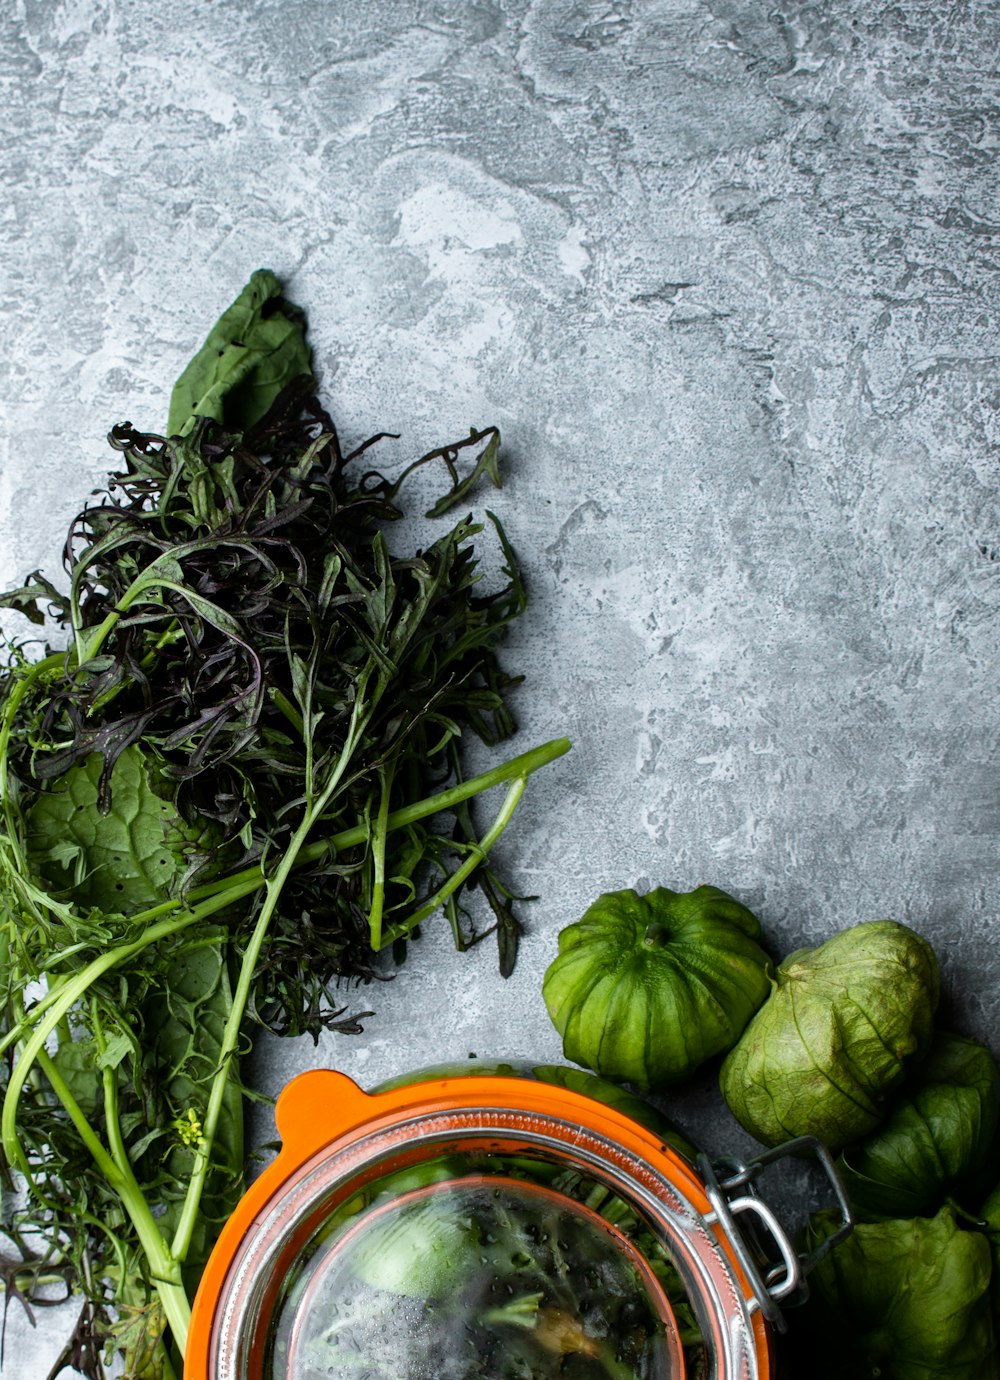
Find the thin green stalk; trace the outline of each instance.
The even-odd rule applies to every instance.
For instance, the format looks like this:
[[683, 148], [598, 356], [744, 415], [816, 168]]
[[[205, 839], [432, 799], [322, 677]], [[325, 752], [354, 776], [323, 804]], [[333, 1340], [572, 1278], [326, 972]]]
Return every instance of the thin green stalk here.
[[[183, 1350], [190, 1322], [190, 1304], [182, 1284], [179, 1265], [172, 1259], [147, 1202], [126, 1160], [127, 1172], [123, 1171], [99, 1139], [52, 1059], [42, 1048], [36, 1056], [55, 1094], [64, 1107], [79, 1135], [110, 1185], [118, 1195], [135, 1229], [148, 1260], [171, 1331], [179, 1347]], [[13, 1161], [30, 1182], [32, 1178], [29, 1165], [19, 1145]]]
[[267, 692], [269, 698], [275, 706], [283, 715], [301, 737], [304, 732], [304, 726], [301, 714], [285, 693], [276, 687], [270, 687]]
[[494, 844], [506, 828], [526, 787], [526, 777], [519, 777], [511, 784], [500, 810], [493, 823], [477, 844], [468, 844], [468, 855], [461, 865], [450, 875], [438, 891], [415, 912], [404, 920], [391, 925], [386, 931], [378, 947], [386, 948], [398, 939], [406, 937], [421, 923], [443, 905], [473, 871], [486, 857]]
[[[113, 1159], [90, 1124], [53, 1060], [43, 1048], [37, 1055], [37, 1061], [56, 1095], [64, 1106], [75, 1128], [101, 1170], [117, 1188], [121, 1178]], [[31, 1181], [32, 1177], [29, 1163], [18, 1142], [12, 1153], [8, 1152], [8, 1159]]]
[[[389, 831], [403, 827], [451, 807], [506, 782], [531, 775], [536, 770], [566, 753], [571, 745], [567, 738], [557, 738], [517, 756], [488, 771], [389, 814], [387, 824]], [[365, 826], [357, 826], [339, 832], [324, 843], [318, 843], [303, 851], [301, 862], [305, 863], [321, 856], [324, 848], [344, 849], [364, 841], [366, 834]]]
[[[105, 1117], [110, 1152], [123, 1177], [132, 1176], [131, 1162], [124, 1144], [120, 1125], [117, 1068], [103, 1065], [102, 1071]], [[92, 1003], [91, 1025], [94, 1031], [95, 1043], [100, 1057], [104, 1056], [107, 1046], [96, 1003]]]
[[[77, 666], [82, 666], [96, 657], [107, 637], [136, 600], [148, 590], [158, 588], [173, 589], [194, 605], [191, 592], [178, 584], [170, 575], [177, 572], [179, 560], [199, 549], [199, 542], [181, 543], [159, 553], [134, 579], [118, 600], [115, 606], [96, 627], [90, 629], [88, 636], [84, 637], [82, 627], [77, 626], [79, 621], [76, 597], [76, 592], [87, 566], [82, 560], [77, 564], [73, 578], [72, 616]], [[197, 603], [211, 606], [209, 601], [197, 595]]]
[[303, 817], [274, 873], [266, 882], [266, 895], [254, 929], [243, 955], [240, 972], [220, 1046], [218, 1069], [212, 1082], [203, 1123], [203, 1134], [196, 1165], [188, 1186], [171, 1249], [176, 1259], [185, 1259], [196, 1223], [230, 1071], [229, 1064], [237, 1048], [253, 979], [265, 937], [285, 883], [316, 820], [321, 814], [343, 776], [365, 727], [370, 709], [361, 713], [363, 683], [359, 689], [343, 749], [321, 793]]
[[[388, 833], [446, 810], [494, 787], [520, 777], [526, 777], [569, 751], [571, 744], [567, 738], [557, 738], [509, 759], [495, 768], [413, 803], [390, 812], [385, 823]], [[303, 866], [319, 860], [330, 850], [338, 852], [362, 843], [369, 837], [369, 824], [363, 823], [348, 828], [303, 847], [299, 855], [299, 864]], [[214, 894], [228, 884], [242, 881], [256, 875], [263, 884], [263, 878], [258, 865], [194, 887], [189, 894], [191, 900]]]
[[378, 812], [371, 829], [371, 847], [373, 871], [372, 880], [372, 893], [368, 919], [371, 946], [374, 951], [380, 949], [385, 889], [385, 866], [389, 811], [388, 809], [393, 775], [393, 765], [390, 761], [381, 771], [382, 787]]

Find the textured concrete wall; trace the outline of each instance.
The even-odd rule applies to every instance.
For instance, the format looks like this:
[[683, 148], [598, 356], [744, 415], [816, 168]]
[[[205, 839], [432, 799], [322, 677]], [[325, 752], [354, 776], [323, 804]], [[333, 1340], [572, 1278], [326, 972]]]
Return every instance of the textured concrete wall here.
[[[518, 747], [566, 733], [574, 752], [534, 782], [501, 850], [518, 889], [538, 894], [516, 975], [503, 984], [488, 946], [454, 956], [443, 922], [433, 924], [394, 983], [344, 997], [378, 1010], [361, 1037], [260, 1049], [256, 1078], [268, 1090], [312, 1063], [335, 1063], [367, 1081], [448, 1056], [559, 1054], [538, 990], [558, 932], [603, 889], [716, 882], [758, 910], [776, 955], [858, 920], [889, 916], [912, 923], [938, 945], [946, 980], [946, 1020], [964, 1032], [993, 1038], [998, 1007], [997, 605], [1000, 600], [997, 460], [998, 6], [983, 1], [756, 5], [747, 0], [383, 0], [363, 5], [305, 0], [11, 1], [0, 14], [0, 292], [0, 581], [56, 562], [64, 524], [110, 463], [101, 438], [115, 420], [162, 427], [170, 384], [214, 317], [258, 264], [273, 266], [309, 314], [322, 389], [348, 440], [382, 429], [404, 434], [382, 457], [398, 462], [476, 425], [498, 423], [506, 441], [507, 487], [489, 498], [522, 558], [533, 604], [506, 647], [509, 668], [523, 671]], [[712, 1150], [743, 1144], [704, 1081], [680, 1107]], [[48, 1365], [12, 1310], [3, 1377], [43, 1380]]]

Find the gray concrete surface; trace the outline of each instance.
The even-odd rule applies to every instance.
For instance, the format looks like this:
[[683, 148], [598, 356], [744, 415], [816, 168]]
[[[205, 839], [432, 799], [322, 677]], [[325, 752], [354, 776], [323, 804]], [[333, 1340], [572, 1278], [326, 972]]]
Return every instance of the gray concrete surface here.
[[[269, 1093], [302, 1068], [331, 1063], [368, 1082], [446, 1057], [559, 1055], [539, 991], [558, 933], [603, 889], [714, 882], [757, 910], [776, 956], [861, 919], [896, 917], [924, 932], [941, 954], [947, 1023], [994, 1044], [998, 1006], [997, 606], [1000, 601], [997, 398], [998, 6], [980, 1], [755, 5], [747, 0], [386, 0], [360, 5], [304, 0], [11, 1], [0, 14], [0, 534], [0, 583], [39, 565], [56, 572], [64, 525], [111, 463], [101, 438], [115, 420], [162, 427], [170, 385], [211, 322], [257, 265], [271, 265], [309, 315], [322, 391], [347, 438], [398, 430], [382, 459], [399, 462], [475, 425], [499, 424], [505, 440], [506, 488], [489, 498], [521, 555], [533, 600], [504, 655], [527, 679], [518, 695], [519, 747], [567, 733], [574, 752], [534, 781], [501, 850], [517, 888], [538, 894], [515, 976], [500, 981], [489, 945], [459, 957], [437, 921], [392, 984], [344, 996], [377, 1012], [358, 1037], [258, 1047], [254, 1078]], [[29, 1330], [16, 1306], [8, 1318], [3, 1380], [43, 1380], [59, 1343], [58, 1319]], [[713, 1151], [745, 1146], [707, 1078], [678, 1101], [678, 1114]]]

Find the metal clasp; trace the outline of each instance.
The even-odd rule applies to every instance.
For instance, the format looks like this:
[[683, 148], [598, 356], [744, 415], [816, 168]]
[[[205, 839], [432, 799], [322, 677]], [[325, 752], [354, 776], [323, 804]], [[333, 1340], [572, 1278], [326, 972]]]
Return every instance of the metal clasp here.
[[[781, 1307], [804, 1302], [808, 1295], [806, 1277], [821, 1259], [853, 1230], [853, 1212], [829, 1149], [814, 1137], [804, 1136], [787, 1142], [746, 1163], [732, 1157], [711, 1161], [701, 1153], [696, 1164], [713, 1210], [706, 1218], [707, 1223], [719, 1222], [754, 1293], [750, 1308], [758, 1307], [768, 1321], [781, 1333], [786, 1329]], [[755, 1183], [766, 1168], [782, 1158], [814, 1155], [832, 1188], [841, 1220], [836, 1230], [807, 1255], [798, 1253], [775, 1214], [760, 1197]]]

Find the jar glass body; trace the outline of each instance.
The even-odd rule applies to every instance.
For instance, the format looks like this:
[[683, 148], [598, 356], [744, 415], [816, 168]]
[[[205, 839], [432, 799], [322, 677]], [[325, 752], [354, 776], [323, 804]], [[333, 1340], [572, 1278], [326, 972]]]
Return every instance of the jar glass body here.
[[394, 1380], [503, 1380], [512, 1377], [576, 1376], [581, 1380], [765, 1379], [773, 1374], [773, 1340], [744, 1259], [715, 1210], [689, 1142], [652, 1108], [590, 1074], [554, 1066], [494, 1065], [487, 1068], [425, 1071], [366, 1094], [341, 1074], [315, 1071], [292, 1082], [277, 1105], [283, 1151], [250, 1190], [220, 1238], [196, 1300], [184, 1380], [335, 1380], [362, 1373]]

